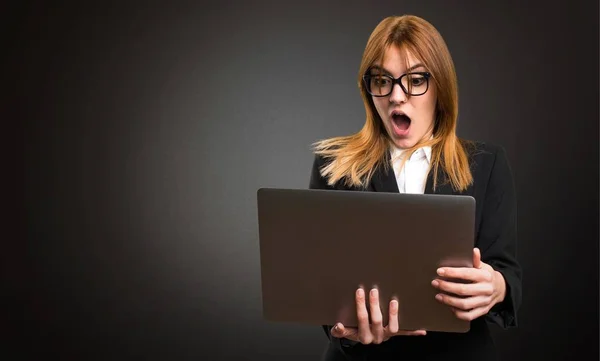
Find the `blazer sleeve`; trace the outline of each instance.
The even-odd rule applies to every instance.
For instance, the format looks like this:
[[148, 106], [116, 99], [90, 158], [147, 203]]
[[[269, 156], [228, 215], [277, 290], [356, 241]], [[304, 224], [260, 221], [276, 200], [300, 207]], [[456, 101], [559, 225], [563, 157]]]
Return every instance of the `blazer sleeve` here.
[[516, 192], [511, 169], [505, 151], [502, 147], [498, 147], [491, 171], [486, 191], [479, 235], [479, 245], [481, 252], [482, 260], [504, 276], [506, 284], [506, 294], [503, 302], [496, 304], [486, 316], [487, 320], [498, 325], [504, 329], [517, 327], [517, 313], [521, 303], [522, 295], [522, 270], [517, 258], [517, 211]]

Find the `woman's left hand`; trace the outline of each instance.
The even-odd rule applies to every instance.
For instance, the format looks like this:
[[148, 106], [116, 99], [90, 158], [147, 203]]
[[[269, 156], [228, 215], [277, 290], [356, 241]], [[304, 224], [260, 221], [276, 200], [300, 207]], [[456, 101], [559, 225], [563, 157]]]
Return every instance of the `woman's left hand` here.
[[436, 295], [436, 299], [441, 302], [450, 306], [458, 318], [465, 320], [470, 321], [487, 314], [494, 305], [504, 300], [506, 289], [505, 281], [501, 273], [496, 271], [488, 264], [481, 262], [481, 257], [479, 249], [474, 248], [474, 257], [473, 268], [459, 268], [443, 267], [437, 270], [438, 275], [446, 279], [459, 279], [468, 283], [454, 282], [437, 278], [431, 284], [442, 292]]

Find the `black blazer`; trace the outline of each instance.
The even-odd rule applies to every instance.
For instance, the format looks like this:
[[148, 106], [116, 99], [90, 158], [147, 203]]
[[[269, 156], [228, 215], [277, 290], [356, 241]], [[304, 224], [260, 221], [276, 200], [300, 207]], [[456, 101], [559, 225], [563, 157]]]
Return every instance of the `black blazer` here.
[[[473, 360], [497, 360], [497, 354], [488, 326], [491, 322], [505, 329], [517, 326], [517, 314], [522, 298], [521, 268], [516, 258], [517, 233], [516, 224], [516, 196], [512, 173], [503, 147], [475, 141], [469, 151], [470, 166], [474, 179], [473, 184], [463, 192], [455, 192], [445, 180], [445, 174], [440, 171], [437, 189], [433, 190], [433, 174], [428, 175], [425, 194], [461, 194], [473, 196], [476, 201], [476, 234], [474, 247], [478, 247], [481, 251], [482, 261], [489, 264], [503, 275], [506, 281], [507, 290], [504, 302], [496, 305], [487, 315], [472, 321], [470, 331], [463, 334], [430, 332], [425, 336], [397, 336], [379, 345], [365, 345], [348, 340], [333, 338], [330, 334], [331, 324], [323, 326], [329, 342], [322, 360], [330, 361], [337, 360], [458, 360], [462, 361]], [[375, 173], [370, 184], [363, 189], [345, 187], [341, 182], [332, 186], [327, 185], [326, 181], [320, 174], [319, 170], [324, 164], [323, 158], [316, 156], [313, 164], [309, 188], [382, 192], [399, 192], [393, 170], [384, 173], [383, 167]]]

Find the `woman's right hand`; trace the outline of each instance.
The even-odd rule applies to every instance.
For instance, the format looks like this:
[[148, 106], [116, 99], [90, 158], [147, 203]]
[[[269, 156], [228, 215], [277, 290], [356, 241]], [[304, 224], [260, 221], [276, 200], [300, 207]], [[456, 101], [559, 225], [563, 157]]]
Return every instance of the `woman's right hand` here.
[[383, 327], [382, 320], [382, 314], [379, 302], [379, 295], [377, 289], [372, 289], [369, 298], [369, 308], [371, 312], [371, 317], [370, 321], [367, 308], [364, 289], [360, 288], [356, 292], [356, 307], [358, 323], [358, 328], [347, 328], [340, 323], [336, 324], [331, 331], [331, 335], [337, 338], [344, 338], [364, 344], [379, 344], [389, 339], [394, 336], [403, 335], [426, 335], [426, 330], [409, 331], [399, 330], [398, 307], [398, 300], [391, 300], [389, 307], [389, 324]]

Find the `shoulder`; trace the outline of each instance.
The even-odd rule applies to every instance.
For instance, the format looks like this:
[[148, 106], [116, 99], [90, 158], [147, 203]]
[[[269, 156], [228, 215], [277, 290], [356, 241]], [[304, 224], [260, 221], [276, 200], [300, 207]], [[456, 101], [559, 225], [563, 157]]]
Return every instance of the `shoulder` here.
[[[331, 154], [325, 155], [315, 152], [313, 155], [313, 159], [309, 187], [319, 189], [351, 190], [359, 189], [360, 187], [349, 185], [348, 179], [348, 175], [344, 173], [340, 174], [340, 170], [335, 167], [342, 163], [344, 168], [347, 168], [347, 164], [343, 164], [343, 162], [338, 161], [338, 155], [334, 152]], [[345, 169], [343, 171], [347, 172], [349, 169]]]
[[331, 157], [325, 156], [317, 152], [313, 152], [312, 168], [312, 172], [321, 175], [321, 170], [332, 162], [333, 158], [334, 157]]
[[317, 153], [313, 153], [313, 158], [310, 177], [309, 184], [309, 189], [333, 189], [337, 186], [328, 184], [327, 180], [322, 174], [322, 170], [330, 161], [325, 157]]
[[460, 139], [469, 157], [493, 157], [500, 153], [505, 153], [504, 147], [498, 144], [482, 141], [474, 140]]
[[330, 168], [343, 151], [344, 151], [345, 147], [346, 138], [340, 137], [338, 138], [333, 138], [333, 141], [327, 140], [319, 142], [312, 150], [313, 157], [310, 181], [310, 188], [325, 189], [338, 189], [342, 188], [343, 179], [339, 180], [332, 185], [327, 176], [323, 175], [331, 172]]
[[486, 189], [490, 186], [495, 187], [513, 187], [513, 177], [509, 159], [504, 146], [488, 142], [478, 141], [467, 141], [465, 146], [468, 156], [475, 184], [481, 189]]
[[471, 169], [475, 172], [479, 171], [490, 170], [497, 165], [497, 161], [508, 163], [508, 160], [505, 148], [501, 145], [489, 142], [461, 139], [471, 165]]

